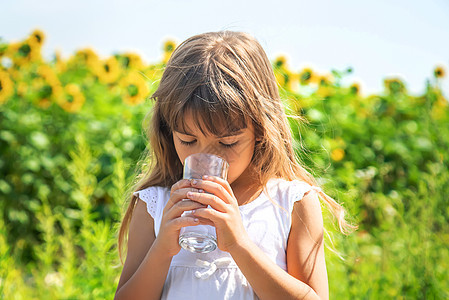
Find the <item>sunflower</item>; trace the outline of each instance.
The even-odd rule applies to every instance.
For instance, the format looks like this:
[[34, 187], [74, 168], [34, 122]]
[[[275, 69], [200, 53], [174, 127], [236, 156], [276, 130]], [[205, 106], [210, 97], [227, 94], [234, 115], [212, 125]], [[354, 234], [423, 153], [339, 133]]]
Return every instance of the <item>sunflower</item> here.
[[114, 56], [111, 56], [110, 58], [105, 61], [101, 62], [94, 67], [94, 70], [99, 80], [106, 84], [113, 83], [117, 80], [120, 75], [120, 69], [119, 64], [117, 60]]
[[319, 85], [320, 86], [328, 86], [332, 84], [333, 79], [331, 75], [321, 75], [317, 77], [317, 82]]
[[7, 73], [0, 70], [0, 104], [2, 104], [6, 102], [13, 93], [14, 91], [14, 86], [12, 81]]
[[163, 48], [164, 54], [163, 58], [163, 62], [165, 65], [168, 61], [171, 55], [175, 49], [176, 48], [176, 44], [175, 41], [171, 40], [168, 40], [164, 42]]
[[334, 90], [332, 86], [333, 79], [331, 75], [321, 75], [317, 77], [317, 81], [318, 85], [317, 94], [321, 97], [328, 97], [334, 94]]
[[127, 69], [135, 69], [139, 70], [143, 69], [144, 66], [141, 58], [138, 54], [134, 53], [125, 53], [119, 57], [119, 60], [124, 68]]
[[125, 77], [121, 80], [120, 85], [123, 89], [125, 94], [123, 100], [126, 103], [130, 105], [136, 105], [143, 102], [146, 97], [147, 97], [149, 93], [149, 89], [145, 80], [142, 74], [141, 74], [136, 71], [132, 71]]
[[124, 101], [127, 103], [132, 105], [140, 103], [147, 97], [149, 93], [149, 89], [147, 83], [142, 74], [134, 71], [129, 73], [121, 82], [121, 86], [125, 89], [125, 96]]
[[360, 85], [357, 83], [353, 83], [349, 88], [349, 90], [350, 94], [357, 95], [359, 95], [360, 91]]
[[99, 59], [98, 58], [98, 56], [93, 49], [89, 48], [85, 48], [85, 49], [78, 50], [75, 54], [75, 55], [80, 57], [84, 59], [86, 62]]
[[42, 60], [41, 51], [42, 46], [45, 39], [44, 33], [40, 30], [36, 29], [31, 34], [31, 35], [22, 42], [18, 44], [15, 44], [13, 48], [15, 52], [16, 63], [19, 65], [30, 62], [38, 61]]
[[287, 59], [286, 56], [280, 55], [282, 56], [278, 56], [275, 60], [274, 63], [274, 67], [277, 68], [285, 68], [286, 66]]
[[403, 82], [398, 78], [388, 78], [384, 79], [384, 84], [385, 88], [390, 92], [388, 93], [394, 94], [403, 93], [405, 90], [405, 86]]
[[434, 70], [434, 76], [437, 78], [441, 78], [445, 77], [445, 71], [443, 67], [441, 66], [437, 66]]
[[75, 83], [70, 83], [64, 87], [64, 91], [63, 95], [60, 96], [57, 101], [58, 105], [66, 111], [71, 113], [78, 112], [82, 107], [85, 101], [85, 98], [83, 94], [78, 85], [74, 84]]
[[60, 82], [58, 78], [54, 72], [52, 68], [47, 65], [42, 65], [37, 68], [37, 73], [39, 77], [33, 80], [34, 90], [36, 91], [35, 94], [37, 97], [38, 105], [43, 108], [48, 108], [51, 104], [53, 100], [57, 100], [63, 94], [63, 90]]
[[36, 46], [40, 47], [42, 46], [45, 39], [45, 35], [41, 30], [37, 29], [32, 32], [33, 33], [29, 36], [28, 41], [29, 39], [30, 43], [34, 43]]
[[82, 64], [84, 64], [94, 72], [100, 64], [100, 60], [98, 56], [93, 49], [87, 48], [79, 50], [75, 53], [75, 56], [70, 59], [70, 63], [73, 63], [77, 65]]
[[305, 85], [313, 81], [314, 76], [315, 76], [311, 68], [304, 68], [299, 74], [299, 80], [301, 84]]
[[42, 65], [38, 67], [37, 71], [39, 75], [43, 78], [51, 85], [60, 85], [60, 82], [58, 78], [54, 72], [52, 68], [47, 65]]
[[342, 160], [345, 156], [345, 151], [343, 149], [339, 148], [336, 149], [335, 149], [331, 152], [331, 156], [332, 160], [337, 161], [337, 162]]
[[10, 57], [15, 65], [20, 66], [35, 61], [39, 61], [41, 58], [41, 47], [32, 39], [28, 38], [27, 40], [21, 42], [15, 43], [11, 43], [6, 51], [7, 56]]
[[174, 51], [176, 47], [176, 45], [175, 41], [172, 40], [168, 40], [164, 42], [164, 44], [163, 48], [164, 52], [170, 52], [170, 53]]
[[33, 48], [32, 49], [32, 44], [28, 43], [30, 42], [25, 41], [17, 46], [17, 55], [19, 58], [20, 59], [27, 60], [31, 60]]

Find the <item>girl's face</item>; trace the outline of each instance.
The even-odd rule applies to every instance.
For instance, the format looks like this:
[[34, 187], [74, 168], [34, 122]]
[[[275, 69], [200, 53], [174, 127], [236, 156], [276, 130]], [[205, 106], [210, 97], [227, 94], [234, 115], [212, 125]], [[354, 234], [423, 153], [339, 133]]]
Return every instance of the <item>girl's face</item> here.
[[228, 182], [231, 184], [237, 180], [244, 180], [241, 176], [250, 164], [254, 152], [255, 140], [254, 127], [249, 123], [247, 127], [234, 132], [224, 131], [222, 136], [217, 136], [209, 134], [204, 135], [196, 125], [190, 113], [186, 113], [184, 117], [186, 132], [177, 131], [173, 131], [173, 137], [175, 148], [181, 163], [184, 163], [185, 158], [192, 154], [204, 152], [221, 156], [229, 163], [228, 178]]

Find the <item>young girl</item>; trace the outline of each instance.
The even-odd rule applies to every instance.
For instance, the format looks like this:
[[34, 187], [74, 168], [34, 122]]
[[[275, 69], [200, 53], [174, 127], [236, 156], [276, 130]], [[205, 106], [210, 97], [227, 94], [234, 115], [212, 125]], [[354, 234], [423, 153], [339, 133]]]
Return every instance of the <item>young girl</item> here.
[[[152, 154], [146, 160], [152, 164], [133, 194], [120, 231], [119, 246], [123, 244], [128, 231], [127, 255], [116, 293], [117, 299], [328, 299], [328, 283], [323, 246], [323, 224], [319, 198], [326, 202], [338, 219], [342, 231], [351, 226], [345, 221], [343, 208], [319, 189], [314, 179], [296, 160], [287, 118], [283, 110], [271, 64], [260, 44], [248, 34], [235, 32], [217, 32], [197, 35], [186, 40], [173, 53], [162, 76], [159, 88], [151, 97], [155, 100], [151, 122], [147, 128]], [[223, 157], [229, 162], [228, 181], [206, 175], [202, 180], [182, 180], [183, 160], [191, 154], [199, 152], [213, 153]], [[216, 228], [218, 249], [206, 254], [195, 254], [182, 249], [178, 243], [180, 228], [200, 224], [212, 225]], [[182, 215], [186, 211], [194, 211], [189, 215]]]

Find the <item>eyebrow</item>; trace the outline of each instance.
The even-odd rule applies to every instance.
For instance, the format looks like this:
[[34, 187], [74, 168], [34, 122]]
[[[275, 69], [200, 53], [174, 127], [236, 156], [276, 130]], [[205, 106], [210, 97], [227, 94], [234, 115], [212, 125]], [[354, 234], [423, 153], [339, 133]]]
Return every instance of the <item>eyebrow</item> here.
[[[225, 135], [217, 136], [219, 138], [223, 138], [227, 137], [236, 136], [242, 133], [243, 131], [243, 129], [238, 129], [231, 131], [224, 134]], [[190, 136], [195, 137], [195, 135], [187, 131], [179, 130], [175, 130], [175, 131], [184, 135], [186, 135]]]

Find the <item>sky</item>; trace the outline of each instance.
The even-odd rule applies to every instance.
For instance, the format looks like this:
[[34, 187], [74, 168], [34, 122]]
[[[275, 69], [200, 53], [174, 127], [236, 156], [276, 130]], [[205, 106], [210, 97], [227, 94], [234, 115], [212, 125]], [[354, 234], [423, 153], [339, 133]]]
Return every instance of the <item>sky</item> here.
[[61, 0], [0, 0], [0, 37], [9, 42], [21, 40], [37, 28], [45, 32], [44, 55], [50, 59], [57, 49], [66, 58], [79, 49], [90, 47], [103, 56], [130, 51], [137, 52], [148, 64], [162, 59], [162, 45], [165, 40], [172, 39], [179, 43], [191, 36], [202, 32], [222, 30], [246, 31], [256, 37], [262, 45], [271, 61], [280, 55], [284, 55], [291, 70], [300, 72], [304, 67], [310, 67], [318, 73], [329, 73], [332, 69], [344, 70], [350, 67], [355, 71], [344, 79], [343, 84], [357, 82], [361, 85], [362, 93], [366, 95], [383, 91], [383, 78], [398, 77], [404, 81], [410, 93], [418, 95], [423, 92], [427, 79], [431, 78], [435, 67], [440, 64], [446, 71], [446, 76], [441, 82], [444, 94], [449, 98], [449, 0], [290, 0], [286, 1], [242, 0], [215, 1], [209, 0], [112, 0], [106, 1], [90, 0], [65, 1]]

